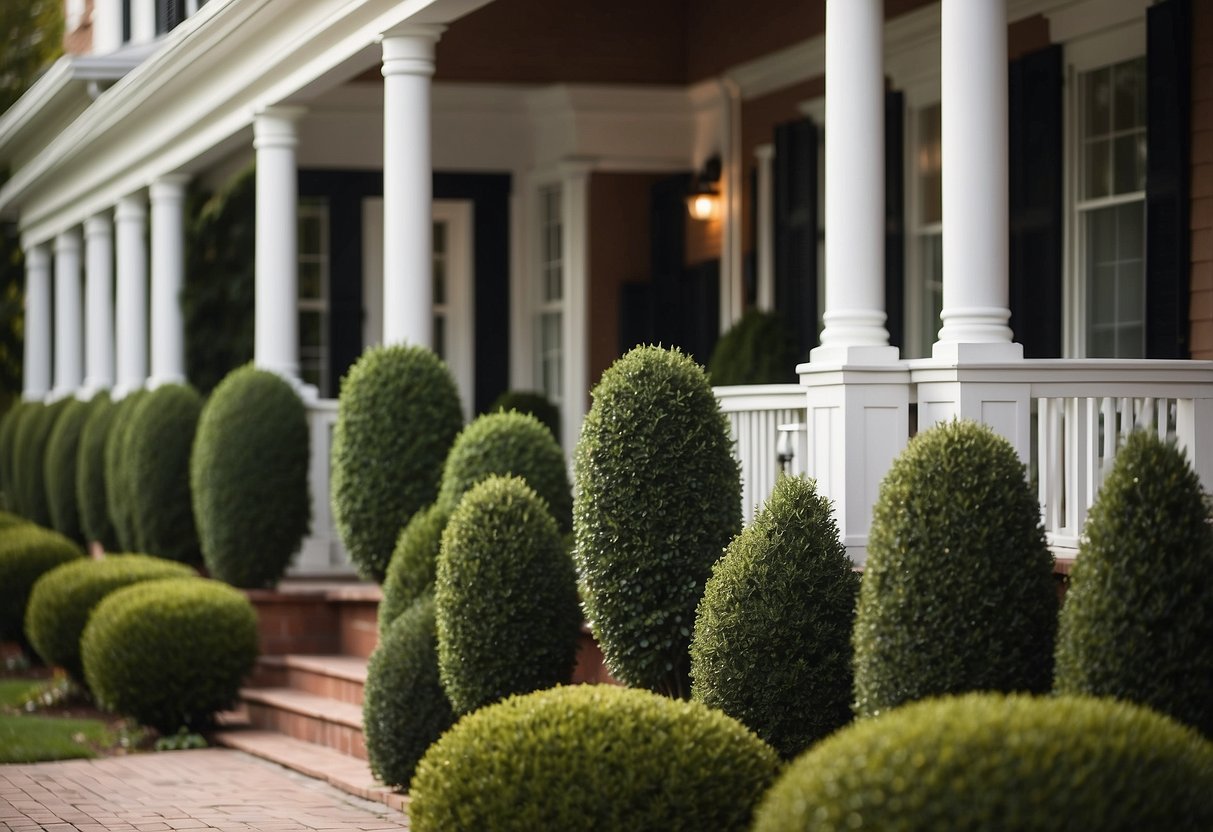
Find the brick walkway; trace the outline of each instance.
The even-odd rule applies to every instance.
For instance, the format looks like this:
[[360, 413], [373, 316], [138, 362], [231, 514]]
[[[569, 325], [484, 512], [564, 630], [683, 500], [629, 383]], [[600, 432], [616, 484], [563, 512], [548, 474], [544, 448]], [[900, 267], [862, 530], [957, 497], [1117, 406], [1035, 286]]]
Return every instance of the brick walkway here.
[[408, 830], [407, 818], [398, 811], [345, 794], [327, 784], [292, 772], [237, 751], [208, 749], [141, 754], [107, 759], [20, 765], [0, 765], [0, 829], [14, 832], [76, 830], [83, 832], [152, 832], [156, 830], [223, 830], [227, 832], [293, 832], [297, 830], [337, 830], [344, 831]]

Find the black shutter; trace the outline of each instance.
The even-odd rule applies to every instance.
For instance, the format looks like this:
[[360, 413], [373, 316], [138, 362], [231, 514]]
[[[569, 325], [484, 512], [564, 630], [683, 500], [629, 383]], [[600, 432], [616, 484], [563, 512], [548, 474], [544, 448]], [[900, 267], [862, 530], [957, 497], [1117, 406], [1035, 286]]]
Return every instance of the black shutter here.
[[1146, 214], [1146, 358], [1188, 358], [1188, 313], [1190, 266], [1189, 194], [1190, 120], [1190, 13], [1188, 0], [1170, 0], [1147, 8], [1147, 137]]
[[904, 94], [897, 91], [888, 91], [885, 100], [885, 181], [886, 193], [885, 210], [886, 218], [885, 241], [885, 308], [887, 315], [886, 323], [891, 345], [904, 348], [905, 298], [905, 187], [904, 156]]
[[774, 233], [775, 307], [794, 332], [799, 356], [807, 361], [808, 351], [818, 344], [817, 274], [818, 252], [818, 129], [811, 120], [805, 119], [778, 125], [775, 130], [774, 187]]
[[170, 31], [185, 19], [184, 0], [156, 0], [156, 32], [162, 34]]
[[1009, 152], [1010, 236], [1009, 290], [1010, 324], [1016, 341], [1023, 345], [1026, 358], [1057, 358], [1062, 356], [1063, 294], [1063, 47], [1054, 45], [1022, 57], [1009, 65]]

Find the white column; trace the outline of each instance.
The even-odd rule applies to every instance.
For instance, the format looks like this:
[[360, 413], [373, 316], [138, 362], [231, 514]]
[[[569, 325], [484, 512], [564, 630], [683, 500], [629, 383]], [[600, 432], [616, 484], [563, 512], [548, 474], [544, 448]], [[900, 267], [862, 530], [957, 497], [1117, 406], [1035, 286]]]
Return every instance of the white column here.
[[117, 374], [114, 396], [119, 398], [144, 386], [148, 373], [147, 319], [148, 289], [147, 210], [145, 198], [140, 194], [119, 198], [114, 213], [117, 272], [116, 344]]
[[131, 42], [136, 44], [143, 43], [153, 40], [156, 36], [155, 15], [155, 6], [156, 0], [131, 0], [130, 4], [131, 12]]
[[101, 390], [109, 389], [113, 384], [114, 375], [113, 242], [113, 223], [108, 211], [88, 218], [84, 224], [85, 260], [85, 377], [80, 396], [86, 399]]
[[434, 47], [443, 27], [414, 25], [401, 27], [384, 34], [382, 39], [384, 90], [384, 314], [383, 339], [385, 344], [405, 342], [432, 347], [432, 185], [430, 88], [434, 65]]
[[42, 400], [51, 388], [52, 333], [51, 270], [50, 253], [46, 244], [28, 245], [25, 254], [26, 282], [24, 331], [23, 397], [27, 400]]
[[258, 112], [254, 124], [254, 146], [256, 154], [255, 337], [254, 359], [257, 366], [298, 382], [299, 370], [298, 316], [297, 311], [298, 288], [297, 211], [296, 121], [302, 114], [302, 108], [274, 107]]
[[123, 40], [123, 5], [122, 0], [94, 0], [92, 19], [93, 23], [92, 52], [98, 55], [108, 54], [115, 51], [121, 47]]
[[757, 172], [757, 184], [755, 198], [757, 202], [755, 237], [756, 261], [756, 307], [763, 312], [775, 311], [774, 244], [774, 195], [773, 178], [774, 144], [763, 144], [755, 149]]
[[74, 394], [81, 385], [83, 349], [82, 342], [81, 265], [81, 237], [79, 228], [75, 227], [57, 235], [54, 244], [54, 275], [55, 285], [54, 308], [55, 326], [54, 375], [51, 397], [61, 398]]
[[184, 211], [185, 187], [189, 176], [173, 174], [159, 178], [151, 184], [149, 191], [151, 210], [151, 373], [147, 384], [152, 387], [185, 381], [184, 337], [184, 321], [180, 300], [184, 282]]

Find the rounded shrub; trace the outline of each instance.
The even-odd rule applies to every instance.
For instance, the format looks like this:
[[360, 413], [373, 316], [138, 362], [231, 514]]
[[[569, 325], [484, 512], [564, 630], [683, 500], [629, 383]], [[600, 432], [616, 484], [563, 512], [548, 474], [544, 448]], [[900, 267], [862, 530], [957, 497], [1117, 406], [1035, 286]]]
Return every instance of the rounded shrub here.
[[162, 559], [138, 554], [112, 555], [99, 560], [87, 559], [70, 561], [44, 574], [34, 585], [25, 613], [25, 631], [32, 646], [46, 664], [61, 667], [77, 680], [83, 683], [84, 674], [80, 656], [80, 640], [90, 614], [97, 604], [112, 591], [137, 582], [162, 578], [195, 576], [194, 571], [187, 566]]
[[76, 468], [76, 497], [84, 540], [99, 543], [105, 551], [116, 551], [118, 547], [117, 535], [110, 517], [107, 496], [108, 488], [105, 463], [105, 450], [110, 431], [113, 425], [117, 408], [106, 393], [100, 393], [88, 403], [88, 413], [80, 437]]
[[692, 697], [743, 722], [785, 757], [791, 757], [850, 721], [852, 686], [852, 626], [859, 579], [841, 541], [829, 500], [818, 494], [813, 480], [782, 476], [761, 512], [732, 542], [714, 568], [699, 606], [691, 649]]
[[415, 832], [462, 829], [502, 832], [506, 830], [593, 830], [597, 832], [738, 831], [748, 829], [753, 807], [778, 773], [779, 757], [740, 723], [701, 704], [671, 700], [646, 691], [609, 686], [578, 685], [513, 697], [465, 717], [431, 747], [417, 768], [410, 790], [410, 821]]
[[917, 832], [954, 829], [1044, 832], [1082, 829], [1118, 832], [1152, 829], [1186, 832], [1213, 828], [1213, 747], [1193, 731], [1147, 709], [1107, 700], [971, 694], [910, 704], [871, 720], [861, 721], [824, 740], [789, 766], [764, 798], [755, 814], [754, 832], [871, 830]]
[[73, 398], [67, 400], [48, 438], [44, 463], [44, 480], [46, 485], [48, 506], [53, 528], [69, 538], [81, 542], [85, 542], [82, 528], [76, 488], [78, 452], [81, 434], [89, 413], [88, 403]]
[[382, 588], [382, 599], [378, 608], [378, 622], [380, 634], [385, 633], [398, 616], [425, 594], [433, 592], [442, 537], [450, 515], [448, 511], [435, 504], [418, 511], [401, 532], [391, 559]]
[[251, 671], [257, 652], [257, 620], [251, 604], [241, 592], [220, 582], [198, 578], [174, 578], [139, 582], [110, 593], [94, 609], [80, 641], [86, 681], [101, 705], [168, 734], [182, 727], [193, 730], [210, 725], [214, 713], [233, 704], [243, 678]]
[[980, 424], [956, 421], [936, 426], [915, 437], [895, 461], [881, 486], [874, 510], [854, 632], [856, 714], [867, 717], [912, 700], [976, 690], [1045, 692], [1050, 688], [1057, 617], [1057, 597], [1052, 575], [1053, 560], [1045, 542], [1038, 503], [1027, 482], [1024, 467], [1008, 442]]
[[446, 458], [437, 503], [448, 511], [453, 511], [461, 498], [472, 486], [491, 475], [515, 475], [526, 481], [547, 504], [562, 533], [567, 533], [571, 528], [572, 499], [564, 454], [551, 433], [533, 416], [516, 412], [484, 414], [472, 422], [457, 436]]
[[190, 488], [203, 558], [211, 576], [239, 587], [253, 588], [273, 586], [282, 576], [310, 526], [310, 502], [308, 481], [309, 435], [305, 405], [289, 383], [276, 374], [246, 366], [231, 372], [216, 388], [201, 412], [190, 462]]
[[52, 404], [35, 406], [22, 418], [16, 437], [15, 460], [16, 482], [23, 515], [40, 526], [51, 527], [52, 523], [46, 485], [44, 464], [48, 442], [58, 418], [72, 400], [60, 399]]
[[9, 527], [0, 536], [0, 640], [26, 642], [23, 633], [24, 618], [30, 593], [35, 583], [43, 574], [68, 561], [83, 558], [84, 554], [76, 544], [56, 532], [31, 524]]
[[133, 415], [139, 405], [148, 394], [147, 390], [139, 390], [131, 393], [116, 403], [111, 426], [105, 441], [105, 467], [106, 497], [109, 517], [114, 530], [119, 550], [134, 551], [139, 549], [133, 514], [135, 487], [133, 483], [133, 471], [128, 463], [129, 455], [128, 444], [132, 433]]
[[369, 660], [363, 707], [363, 725], [370, 764], [377, 777], [390, 786], [407, 786], [419, 761], [426, 751], [456, 720], [440, 681], [438, 669], [435, 606], [433, 597], [428, 595], [416, 602], [390, 625]]
[[18, 515], [5, 511], [0, 511], [0, 533], [8, 529], [26, 525], [29, 525], [28, 521]]
[[751, 309], [718, 340], [708, 363], [708, 374], [714, 386], [759, 384], [792, 383], [796, 381], [796, 364], [804, 358], [799, 358], [795, 339], [780, 315]]
[[191, 501], [189, 462], [196, 427], [202, 407], [202, 400], [198, 393], [188, 386], [175, 384], [160, 387], [148, 394], [132, 412], [126, 444], [131, 513], [138, 551], [193, 565], [201, 565], [202, 561]]
[[733, 459], [729, 427], [701, 368], [680, 351], [638, 346], [617, 361], [601, 376], [575, 452], [576, 501], [574, 507], [575, 552], [586, 612], [612, 674], [627, 684], [685, 697], [689, 692], [689, 646], [696, 608], [712, 566], [741, 526], [741, 495], [738, 463]]
[[456, 508], [445, 530], [437, 565], [436, 598], [439, 667], [444, 688], [456, 713], [467, 713], [506, 696], [569, 682], [573, 670], [582, 618], [577, 595], [575, 570], [544, 501], [521, 478], [492, 476], [473, 487]]
[[335, 523], [350, 556], [363, 576], [382, 583], [398, 534], [415, 512], [435, 501], [445, 457], [463, 422], [457, 390], [449, 370], [429, 349], [397, 345], [367, 349], [343, 379], [332, 448], [332, 504]]
[[0, 490], [4, 495], [6, 509], [17, 510], [14, 488], [14, 460], [16, 444], [16, 437], [22, 415], [29, 408], [29, 403], [17, 400], [6, 412], [0, 422]]
[[488, 409], [489, 413], [514, 411], [532, 415], [551, 431], [558, 444], [561, 436], [560, 429], [560, 415], [558, 407], [549, 400], [541, 392], [508, 390], [502, 393]]
[[1110, 696], [1143, 704], [1189, 724], [1213, 738], [1213, 531], [1202, 498], [1200, 482], [1180, 449], [1143, 430], [1129, 436], [1090, 510], [1061, 616], [1057, 646], [1055, 688], [1058, 692]]

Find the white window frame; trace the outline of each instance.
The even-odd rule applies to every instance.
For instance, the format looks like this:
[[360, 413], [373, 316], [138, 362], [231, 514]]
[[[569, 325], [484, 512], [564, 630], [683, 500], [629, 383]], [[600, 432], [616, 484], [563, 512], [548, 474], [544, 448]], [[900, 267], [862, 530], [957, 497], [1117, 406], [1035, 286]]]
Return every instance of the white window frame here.
[[918, 173], [918, 157], [921, 150], [918, 126], [920, 115], [927, 109], [941, 105], [940, 90], [934, 89], [930, 93], [912, 98], [908, 95], [904, 110], [903, 136], [905, 204], [905, 275], [904, 342], [901, 353], [904, 358], [930, 357], [942, 323], [937, 318], [934, 328], [925, 330], [926, 275], [922, 268], [924, 250], [921, 239], [928, 234], [936, 234], [942, 238], [944, 227], [942, 215], [938, 223], [925, 223], [922, 214], [922, 180]]
[[[569, 323], [566, 306], [568, 282], [567, 275], [567, 237], [569, 230], [565, 224], [565, 189], [559, 179], [539, 183], [534, 191], [536, 200], [533, 269], [534, 280], [531, 293], [531, 324], [534, 334], [531, 352], [535, 390], [543, 394], [559, 408], [563, 409], [568, 391], [565, 385], [564, 368], [569, 357], [566, 352], [564, 332]], [[543, 338], [541, 322], [544, 316], [557, 313], [560, 317], [559, 368], [559, 392], [545, 389], [546, 380], [544, 371]], [[557, 261], [549, 261], [545, 237], [552, 220], [560, 227], [561, 246]], [[558, 266], [560, 279], [560, 297], [554, 301], [545, 297], [548, 268], [553, 262]], [[554, 193], [558, 201], [557, 214], [550, 219], [546, 214], [548, 195]]]
[[474, 239], [474, 206], [470, 200], [434, 200], [432, 207], [432, 219], [434, 223], [443, 222], [448, 226], [445, 276], [446, 302], [442, 304], [434, 303], [434, 316], [442, 315], [445, 319], [445, 361], [456, 382], [466, 420], [470, 419], [474, 411], [475, 379], [474, 333], [474, 290], [473, 267]]
[[[306, 312], [319, 312], [321, 321], [321, 343], [319, 347], [317, 387], [322, 391], [328, 391], [332, 364], [330, 327], [331, 257], [332, 253], [330, 234], [330, 202], [324, 198], [300, 198], [297, 207], [297, 221], [301, 223], [308, 216], [319, 219], [320, 251], [313, 255], [305, 255], [301, 249], [297, 252], [297, 262], [301, 267], [308, 258], [320, 265], [321, 298], [308, 298], [296, 297], [297, 315]], [[301, 339], [298, 345], [301, 379], [303, 374], [304, 348]]]

